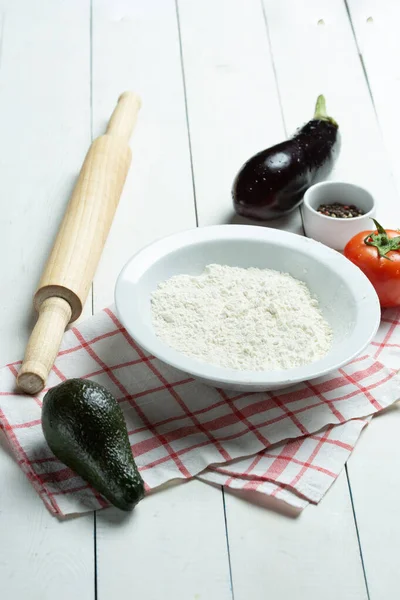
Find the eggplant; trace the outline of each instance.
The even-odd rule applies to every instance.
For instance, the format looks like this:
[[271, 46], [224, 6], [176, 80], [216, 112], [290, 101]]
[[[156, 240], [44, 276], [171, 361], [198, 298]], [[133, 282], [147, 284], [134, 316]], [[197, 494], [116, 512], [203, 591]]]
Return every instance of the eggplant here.
[[256, 154], [243, 165], [235, 178], [232, 191], [235, 212], [242, 216], [258, 220], [271, 220], [282, 216], [292, 211], [301, 204], [305, 191], [313, 184], [324, 179], [329, 175], [339, 151], [340, 138], [336, 121], [327, 115], [324, 95], [320, 95], [317, 100], [313, 119], [304, 125], [292, 138]]

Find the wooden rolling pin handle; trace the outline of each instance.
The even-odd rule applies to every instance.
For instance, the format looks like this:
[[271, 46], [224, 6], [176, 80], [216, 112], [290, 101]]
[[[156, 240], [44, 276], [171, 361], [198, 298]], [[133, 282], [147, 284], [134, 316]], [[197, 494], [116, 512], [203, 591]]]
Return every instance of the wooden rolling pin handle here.
[[106, 135], [116, 136], [123, 139], [128, 143], [136, 123], [138, 113], [141, 106], [141, 100], [135, 93], [127, 91], [120, 96], [116, 107], [113, 112], [107, 126]]
[[17, 380], [19, 387], [28, 393], [33, 394], [39, 393], [45, 385], [46, 381], [58, 352], [65, 329], [71, 318], [71, 306], [64, 298], [54, 297], [44, 300], [40, 307], [38, 319], [32, 333], [27, 347], [23, 364], [19, 372]]

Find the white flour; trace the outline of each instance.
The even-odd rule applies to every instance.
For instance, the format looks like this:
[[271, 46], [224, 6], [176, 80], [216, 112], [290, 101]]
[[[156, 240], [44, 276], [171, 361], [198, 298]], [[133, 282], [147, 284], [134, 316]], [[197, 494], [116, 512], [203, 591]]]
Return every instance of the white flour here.
[[306, 284], [287, 274], [267, 269], [229, 267], [214, 264], [207, 266], [200, 276], [179, 275], [161, 283], [152, 296], [152, 312], [155, 331], [168, 345], [185, 354], [209, 363], [239, 370], [281, 370], [308, 364], [322, 357], [329, 351], [332, 341], [332, 330], [321, 314], [317, 300], [313, 298]]

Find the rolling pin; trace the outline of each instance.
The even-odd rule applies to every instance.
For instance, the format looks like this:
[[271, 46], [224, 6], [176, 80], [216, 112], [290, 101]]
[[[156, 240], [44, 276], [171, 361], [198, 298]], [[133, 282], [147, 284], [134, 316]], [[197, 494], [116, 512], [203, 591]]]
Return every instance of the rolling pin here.
[[60, 347], [65, 328], [80, 316], [88, 294], [120, 197], [131, 162], [131, 151], [128, 145], [141, 104], [138, 96], [131, 92], [124, 92], [120, 97], [108, 124], [106, 134], [94, 140], [88, 151], [57, 236], [34, 298], [34, 305], [38, 313], [38, 319], [28, 343], [24, 359], [17, 378], [17, 385], [27, 393], [36, 394], [43, 389]]

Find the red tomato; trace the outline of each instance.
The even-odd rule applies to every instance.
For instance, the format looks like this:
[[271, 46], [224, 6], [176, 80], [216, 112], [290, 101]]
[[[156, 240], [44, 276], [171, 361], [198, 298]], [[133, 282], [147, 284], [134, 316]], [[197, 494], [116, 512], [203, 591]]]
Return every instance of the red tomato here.
[[400, 305], [400, 232], [393, 230], [385, 230], [376, 222], [377, 230], [373, 231], [364, 231], [354, 236], [347, 244], [344, 250], [344, 255], [362, 270], [374, 287], [378, 295], [382, 307], [392, 307]]

